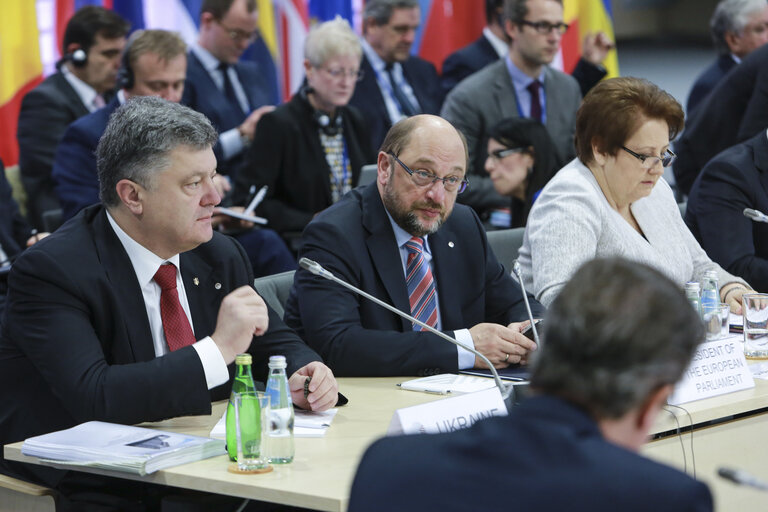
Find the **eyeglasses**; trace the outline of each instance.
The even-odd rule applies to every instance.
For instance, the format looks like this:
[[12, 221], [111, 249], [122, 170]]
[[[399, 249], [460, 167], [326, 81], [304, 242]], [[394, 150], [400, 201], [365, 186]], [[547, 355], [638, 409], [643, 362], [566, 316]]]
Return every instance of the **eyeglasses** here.
[[554, 30], [561, 35], [565, 33], [570, 25], [562, 22], [553, 24], [545, 21], [532, 22], [526, 20], [522, 20], [518, 22], [521, 26], [522, 25], [533, 27], [539, 34], [546, 35], [550, 34]]
[[332, 69], [326, 68], [318, 68], [328, 73], [331, 77], [335, 79], [348, 78], [352, 78], [357, 81], [361, 81], [364, 75], [363, 70], [346, 70], [339, 68]]
[[519, 148], [513, 148], [496, 150], [489, 153], [489, 156], [498, 161], [509, 156], [513, 154], [523, 153], [527, 153], [529, 151], [528, 148], [523, 147]]
[[255, 30], [249, 33], [242, 30], [228, 27], [223, 23], [219, 20], [213, 20], [217, 23], [225, 30], [229, 38], [233, 41], [237, 43], [241, 42], [245, 42], [252, 43], [257, 39], [259, 35], [259, 31]]
[[663, 167], [668, 167], [676, 159], [676, 154], [670, 150], [667, 150], [661, 157], [639, 154], [631, 150], [624, 146], [621, 146], [622, 149], [640, 161], [645, 169], [650, 169], [656, 166], [660, 161]]
[[413, 183], [420, 187], [426, 187], [430, 186], [436, 182], [441, 181], [447, 193], [456, 191], [459, 195], [465, 190], [468, 185], [468, 181], [457, 176], [448, 176], [444, 178], [440, 178], [433, 173], [422, 169], [412, 170], [397, 157], [393, 153], [389, 153], [402, 167], [410, 176]]

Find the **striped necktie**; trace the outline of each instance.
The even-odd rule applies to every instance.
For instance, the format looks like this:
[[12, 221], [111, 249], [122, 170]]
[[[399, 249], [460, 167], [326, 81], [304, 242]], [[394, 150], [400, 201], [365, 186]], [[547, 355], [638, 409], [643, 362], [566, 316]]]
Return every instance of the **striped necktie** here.
[[[408, 252], [406, 271], [406, 282], [412, 316], [434, 328], [437, 324], [436, 291], [433, 276], [429, 265], [423, 255], [423, 239], [419, 237], [413, 237], [404, 244]], [[417, 331], [425, 330], [415, 323], [412, 328]]]

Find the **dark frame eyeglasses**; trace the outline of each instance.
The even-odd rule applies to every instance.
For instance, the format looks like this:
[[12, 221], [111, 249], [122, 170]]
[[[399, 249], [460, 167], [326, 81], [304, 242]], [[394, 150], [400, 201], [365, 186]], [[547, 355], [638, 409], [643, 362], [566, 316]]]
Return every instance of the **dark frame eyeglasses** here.
[[491, 152], [487, 154], [494, 159], [498, 161], [509, 156], [513, 154], [525, 153], [529, 153], [529, 149], [525, 147], [521, 147], [517, 148], [499, 149]]
[[547, 35], [554, 30], [555, 30], [561, 35], [565, 34], [570, 25], [562, 22], [553, 24], [546, 21], [541, 21], [533, 22], [526, 20], [522, 20], [518, 22], [521, 25], [529, 26], [535, 29], [537, 33], [543, 35]]
[[667, 167], [672, 164], [676, 157], [676, 154], [672, 151], [668, 149], [661, 157], [641, 154], [635, 152], [624, 146], [621, 146], [622, 149], [640, 161], [645, 169], [650, 169], [656, 166], [660, 161], [663, 167]]
[[250, 33], [248, 33], [239, 29], [233, 28], [226, 26], [221, 20], [215, 19], [213, 20], [218, 24], [224, 29], [228, 36], [232, 41], [237, 42], [245, 41], [249, 43], [249, 44], [255, 42], [259, 35], [258, 29]]
[[462, 179], [456, 176], [448, 176], [444, 178], [440, 178], [433, 173], [422, 169], [412, 170], [395, 155], [392, 153], [388, 153], [405, 171], [410, 176], [413, 183], [420, 187], [427, 187], [432, 185], [436, 182], [440, 181], [447, 192], [452, 192], [456, 191], [458, 195], [467, 189], [468, 183], [467, 179]]

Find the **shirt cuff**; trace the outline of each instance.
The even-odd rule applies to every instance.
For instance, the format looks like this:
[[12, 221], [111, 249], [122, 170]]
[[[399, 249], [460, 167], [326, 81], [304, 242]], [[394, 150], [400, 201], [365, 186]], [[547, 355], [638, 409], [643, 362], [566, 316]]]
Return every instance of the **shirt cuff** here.
[[239, 154], [243, 149], [242, 139], [237, 128], [233, 128], [220, 134], [219, 138], [219, 142], [221, 146], [224, 159], [229, 159]]
[[221, 353], [212, 338], [208, 336], [197, 342], [192, 345], [196, 350], [202, 364], [206, 379], [207, 386], [209, 390], [222, 384], [226, 383], [229, 379], [229, 374], [226, 363]]
[[[457, 346], [458, 356], [458, 366], [459, 370], [474, 368], [475, 363], [475, 354]], [[474, 348], [474, 342], [468, 329], [454, 330], [454, 336], [457, 342], [464, 346]]]

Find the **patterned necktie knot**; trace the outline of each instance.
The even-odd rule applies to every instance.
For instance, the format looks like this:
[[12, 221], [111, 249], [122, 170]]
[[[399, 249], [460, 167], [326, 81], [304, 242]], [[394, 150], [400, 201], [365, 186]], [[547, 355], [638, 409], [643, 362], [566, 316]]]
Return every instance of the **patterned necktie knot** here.
[[176, 267], [172, 264], [162, 264], [154, 275], [155, 281], [163, 291], [174, 289], [176, 288]]

